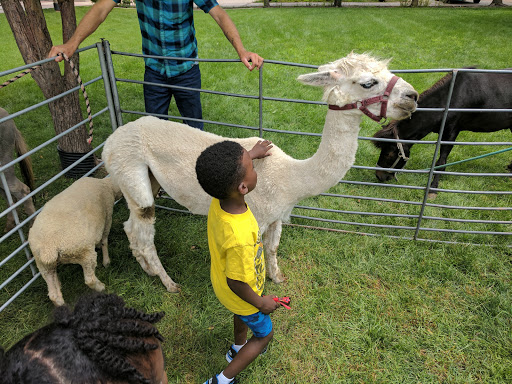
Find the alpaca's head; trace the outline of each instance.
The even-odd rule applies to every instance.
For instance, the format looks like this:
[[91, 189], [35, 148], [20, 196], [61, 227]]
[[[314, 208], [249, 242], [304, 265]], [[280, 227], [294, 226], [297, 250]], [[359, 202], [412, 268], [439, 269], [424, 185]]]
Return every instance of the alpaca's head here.
[[[324, 87], [324, 99], [327, 103], [341, 107], [345, 105], [377, 96], [383, 95], [388, 83], [394, 75], [389, 71], [387, 67], [390, 60], [378, 60], [366, 54], [349, 53], [349, 55], [333, 62], [319, 67], [317, 72], [302, 75], [298, 77], [299, 81], [305, 84]], [[398, 120], [408, 117], [416, 108], [418, 94], [410, 84], [400, 78], [394, 87], [389, 98], [387, 117]], [[375, 104], [367, 107], [372, 113], [378, 114], [380, 110], [380, 104]]]

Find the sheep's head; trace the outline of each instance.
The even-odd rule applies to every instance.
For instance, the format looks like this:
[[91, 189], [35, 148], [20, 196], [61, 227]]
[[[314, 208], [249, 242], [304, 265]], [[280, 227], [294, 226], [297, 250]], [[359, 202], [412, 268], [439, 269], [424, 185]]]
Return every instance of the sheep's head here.
[[[389, 82], [394, 76], [387, 68], [389, 60], [378, 60], [366, 54], [360, 54], [350, 53], [349, 55], [336, 61], [319, 67], [317, 72], [302, 75], [298, 77], [299, 81], [305, 84], [324, 87], [324, 101], [331, 105], [342, 106], [378, 96], [383, 95]], [[399, 120], [408, 117], [416, 108], [418, 94], [410, 84], [399, 77], [389, 97], [387, 117]], [[374, 114], [380, 113], [380, 104], [373, 104], [367, 108]]]

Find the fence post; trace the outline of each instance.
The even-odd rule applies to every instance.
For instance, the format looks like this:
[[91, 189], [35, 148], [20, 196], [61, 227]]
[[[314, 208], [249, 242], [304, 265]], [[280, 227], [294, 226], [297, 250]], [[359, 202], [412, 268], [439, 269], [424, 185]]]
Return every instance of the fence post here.
[[442, 140], [442, 136], [444, 132], [447, 117], [449, 110], [454, 87], [454, 86], [458, 72], [459, 71], [455, 69], [451, 71], [453, 75], [451, 81], [448, 95], [439, 132], [438, 138], [435, 149], [431, 165], [428, 179], [419, 215], [416, 229], [414, 237], [414, 240], [417, 240], [420, 229], [421, 224], [424, 214], [424, 212], [430, 189], [430, 185], [432, 181], [436, 161], [439, 151], [440, 147], [440, 143]]
[[118, 125], [116, 113], [111, 86], [111, 81], [108, 70], [105, 57], [105, 53], [102, 42], [97, 42], [96, 46], [101, 69], [106, 97], [109, 111], [112, 130], [115, 131], [119, 125]]
[[259, 137], [262, 138], [263, 136], [263, 109], [262, 111], [263, 105], [263, 64], [259, 69]]
[[112, 59], [112, 53], [111, 55], [110, 45], [108, 40], [102, 40], [103, 47], [106, 66], [109, 78], [111, 93], [113, 100], [116, 118], [117, 122], [116, 127], [123, 125], [122, 116], [119, 98], [114, 70]]

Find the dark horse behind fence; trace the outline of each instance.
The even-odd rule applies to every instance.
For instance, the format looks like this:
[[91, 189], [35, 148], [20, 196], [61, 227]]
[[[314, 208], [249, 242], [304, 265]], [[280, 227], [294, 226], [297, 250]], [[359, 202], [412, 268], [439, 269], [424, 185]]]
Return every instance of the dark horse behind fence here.
[[[460, 71], [457, 75], [449, 108], [482, 109], [512, 109], [512, 73], [471, 72]], [[512, 112], [449, 112], [442, 137], [442, 141], [455, 141], [460, 131], [485, 132], [493, 132], [505, 129], [512, 129]], [[393, 121], [375, 134], [375, 138], [382, 138], [412, 140], [421, 140], [431, 132], [439, 133], [444, 112], [415, 111], [409, 120]], [[374, 141], [374, 144], [382, 150], [376, 166], [384, 168], [402, 169], [410, 155], [410, 151], [413, 144], [403, 143], [403, 152], [395, 142], [382, 142]], [[445, 108], [453, 75], [449, 73], [430, 88], [421, 94], [418, 101], [418, 108]], [[439, 157], [435, 166], [445, 165], [453, 145], [444, 144], [440, 146]], [[377, 170], [376, 175], [380, 181], [387, 181], [395, 177], [395, 173], [391, 171]], [[438, 188], [440, 174], [434, 174], [430, 188]], [[507, 168], [512, 172], [512, 162]], [[439, 170], [446, 169], [442, 166]]]

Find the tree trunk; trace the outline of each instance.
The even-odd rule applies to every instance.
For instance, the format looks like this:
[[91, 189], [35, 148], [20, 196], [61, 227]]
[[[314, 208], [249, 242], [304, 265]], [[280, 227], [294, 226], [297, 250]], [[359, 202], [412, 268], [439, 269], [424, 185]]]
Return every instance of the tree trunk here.
[[413, 7], [417, 7], [419, 6], [418, 1], [419, 0], [412, 0], [411, 3], [411, 5], [409, 6]]
[[270, 7], [270, 0], [264, 0], [264, 8], [266, 8]]
[[504, 5], [502, 0], [493, 0], [491, 4], [489, 5], [492, 6], [506, 6]]
[[342, 5], [342, 0], [334, 0], [334, 6], [337, 7], [341, 7]]
[[[12, 31], [21, 54], [26, 64], [38, 61], [46, 58], [53, 44], [46, 23], [41, 5], [38, 0], [23, 0], [23, 7], [20, 0], [0, 0], [0, 4], [3, 9]], [[55, 96], [77, 85], [77, 81], [68, 63], [64, 64], [64, 75], [61, 75], [59, 64], [55, 62], [49, 62], [31, 73], [33, 78], [41, 89], [43, 94], [47, 99]], [[52, 102], [49, 106], [56, 134], [63, 132], [83, 120], [78, 91]], [[92, 148], [87, 142], [88, 133], [85, 125], [59, 139], [58, 144], [63, 151], [74, 153], [86, 153]], [[76, 18], [74, 6], [74, 0], [59, 0], [63, 31], [63, 41], [67, 41], [76, 29]], [[71, 58], [78, 70], [79, 59], [77, 53]]]

